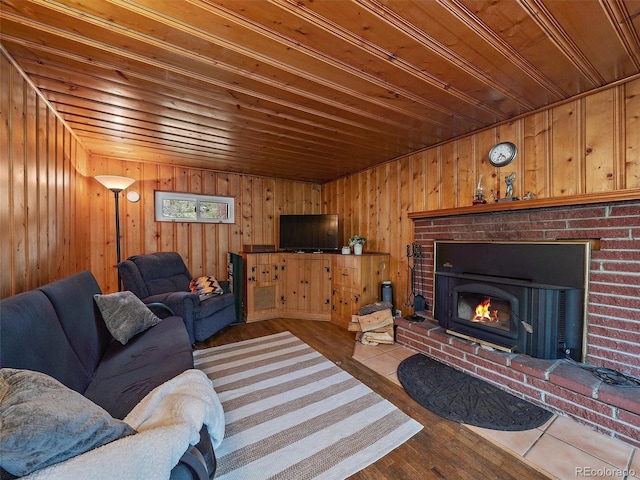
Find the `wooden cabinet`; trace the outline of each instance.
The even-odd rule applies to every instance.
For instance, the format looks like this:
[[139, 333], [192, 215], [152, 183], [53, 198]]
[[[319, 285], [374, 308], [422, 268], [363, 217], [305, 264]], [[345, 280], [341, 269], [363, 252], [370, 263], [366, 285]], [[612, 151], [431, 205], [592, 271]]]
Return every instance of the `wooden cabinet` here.
[[279, 317], [331, 321], [345, 328], [351, 320], [351, 316], [361, 306], [379, 300], [380, 283], [389, 277], [389, 255], [372, 253], [361, 255], [277, 253], [243, 253], [245, 270], [245, 308], [244, 317], [246, 322], [250, 322]]
[[244, 291], [245, 295], [245, 321], [249, 322], [273, 318], [277, 317], [280, 306], [279, 296], [280, 294], [280, 280], [281, 266], [277, 255], [266, 253], [264, 254], [243, 254], [244, 264], [244, 277], [246, 282]]
[[331, 256], [327, 254], [284, 254], [283, 258], [282, 301], [282, 316], [290, 317], [297, 317], [316, 320], [329, 320], [331, 316]]
[[331, 320], [345, 329], [351, 321], [351, 317], [360, 306], [379, 301], [380, 287], [382, 281], [389, 279], [389, 263], [390, 259], [388, 254], [381, 254], [372, 253], [360, 255], [334, 255], [332, 259], [332, 309]]

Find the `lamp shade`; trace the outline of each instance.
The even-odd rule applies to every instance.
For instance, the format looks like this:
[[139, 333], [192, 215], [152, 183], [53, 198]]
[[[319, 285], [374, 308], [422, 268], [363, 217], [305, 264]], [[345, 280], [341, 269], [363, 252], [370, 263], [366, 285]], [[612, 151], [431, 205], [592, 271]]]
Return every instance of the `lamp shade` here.
[[95, 179], [108, 189], [115, 192], [118, 192], [123, 190], [130, 186], [135, 180], [131, 178], [119, 176], [104, 175], [94, 176]]

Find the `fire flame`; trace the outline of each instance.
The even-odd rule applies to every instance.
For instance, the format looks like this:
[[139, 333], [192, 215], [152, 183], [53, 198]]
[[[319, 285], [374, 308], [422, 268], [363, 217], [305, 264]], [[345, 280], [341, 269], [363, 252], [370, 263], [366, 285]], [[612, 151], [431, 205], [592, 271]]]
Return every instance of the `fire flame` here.
[[475, 316], [471, 321], [478, 322], [498, 322], [498, 310], [490, 310], [491, 305], [489, 297], [477, 305], [475, 309]]

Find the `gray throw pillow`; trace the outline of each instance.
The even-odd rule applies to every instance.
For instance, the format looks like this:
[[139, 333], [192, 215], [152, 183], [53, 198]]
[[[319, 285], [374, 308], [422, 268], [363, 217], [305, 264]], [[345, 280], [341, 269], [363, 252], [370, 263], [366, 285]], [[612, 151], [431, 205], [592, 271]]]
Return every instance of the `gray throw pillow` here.
[[116, 293], [103, 295], [95, 294], [94, 298], [99, 308], [108, 329], [114, 338], [124, 345], [135, 335], [157, 324], [161, 321], [143, 302], [130, 291], [124, 291]]
[[40, 372], [26, 370], [3, 368], [0, 372], [0, 463], [3, 469], [14, 475], [23, 476], [40, 469], [66, 460], [125, 436], [137, 432], [125, 422], [113, 418], [106, 411], [77, 392], [68, 388], [53, 378]]

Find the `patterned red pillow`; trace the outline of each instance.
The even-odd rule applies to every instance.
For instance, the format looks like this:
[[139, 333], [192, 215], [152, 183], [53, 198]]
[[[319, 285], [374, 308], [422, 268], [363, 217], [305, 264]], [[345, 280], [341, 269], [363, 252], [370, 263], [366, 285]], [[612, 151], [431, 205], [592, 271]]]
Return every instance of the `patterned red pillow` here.
[[191, 292], [198, 294], [201, 300], [209, 297], [213, 295], [222, 295], [224, 291], [219, 284], [217, 280], [214, 276], [203, 276], [196, 278], [192, 279], [189, 286]]

